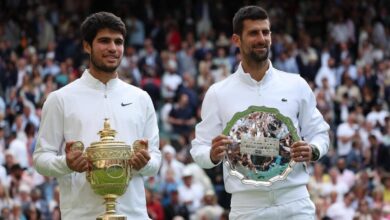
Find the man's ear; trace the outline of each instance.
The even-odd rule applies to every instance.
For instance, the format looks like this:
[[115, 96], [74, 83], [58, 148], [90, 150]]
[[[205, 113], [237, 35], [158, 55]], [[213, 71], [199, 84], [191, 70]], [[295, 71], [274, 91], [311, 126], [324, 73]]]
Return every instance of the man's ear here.
[[83, 41], [83, 48], [86, 53], [91, 54], [91, 46], [87, 41]]
[[234, 43], [237, 47], [240, 47], [241, 43], [240, 36], [236, 34], [233, 34], [232, 37], [232, 39]]

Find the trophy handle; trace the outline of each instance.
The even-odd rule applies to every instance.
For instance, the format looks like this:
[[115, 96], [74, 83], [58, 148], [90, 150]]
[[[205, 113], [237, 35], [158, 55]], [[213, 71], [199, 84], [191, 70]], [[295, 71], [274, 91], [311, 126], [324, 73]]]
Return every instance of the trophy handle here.
[[[135, 140], [133, 143], [133, 144], [130, 150], [131, 152], [130, 161], [134, 155], [135, 154], [141, 150], [142, 149], [143, 149], [147, 150], [148, 148], [148, 142], [144, 140]], [[133, 173], [131, 172], [135, 171], [133, 168], [133, 167], [130, 162], [129, 165], [130, 168], [129, 172]]]
[[84, 152], [85, 146], [84, 148], [84, 144], [80, 141], [75, 141], [75, 143], [74, 141], [70, 147], [70, 151], [74, 151], [79, 150], [83, 152]]
[[146, 141], [140, 140], [135, 140], [133, 143], [132, 148], [134, 152], [135, 153], [136, 153], [140, 150], [143, 149], [147, 150], [148, 149], [148, 145]]
[[[83, 150], [85, 149], [84, 145], [81, 141], [77, 141], [73, 143], [72, 144], [70, 148], [70, 151], [74, 151], [78, 150], [82, 152], [83, 152], [81, 156], [87, 159], [87, 155], [85, 151]], [[88, 182], [91, 182], [91, 172], [88, 172], [87, 170], [86, 174], [86, 178]]]
[[91, 183], [92, 177], [91, 176], [91, 172], [88, 171], [84, 173], [86, 173], [86, 178], [89, 183]]

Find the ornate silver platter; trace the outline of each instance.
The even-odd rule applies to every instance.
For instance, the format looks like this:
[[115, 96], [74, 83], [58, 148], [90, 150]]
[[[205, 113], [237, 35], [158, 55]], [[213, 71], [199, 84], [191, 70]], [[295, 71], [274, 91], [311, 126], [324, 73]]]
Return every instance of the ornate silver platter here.
[[290, 146], [296, 141], [300, 139], [294, 126], [291, 119], [281, 114], [278, 109], [261, 106], [250, 106], [246, 111], [236, 113], [228, 123], [223, 133], [231, 138], [233, 142], [228, 147], [224, 163], [228, 170], [230, 175], [238, 177], [243, 184], [269, 186], [277, 181], [285, 179], [292, 170], [295, 164], [290, 155]]

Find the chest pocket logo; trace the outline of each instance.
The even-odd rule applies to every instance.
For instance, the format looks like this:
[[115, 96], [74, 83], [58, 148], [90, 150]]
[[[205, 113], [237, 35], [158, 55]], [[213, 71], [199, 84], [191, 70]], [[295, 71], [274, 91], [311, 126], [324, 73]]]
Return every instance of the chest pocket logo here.
[[127, 103], [123, 103], [122, 101], [121, 106], [124, 107], [132, 104], [132, 102]]

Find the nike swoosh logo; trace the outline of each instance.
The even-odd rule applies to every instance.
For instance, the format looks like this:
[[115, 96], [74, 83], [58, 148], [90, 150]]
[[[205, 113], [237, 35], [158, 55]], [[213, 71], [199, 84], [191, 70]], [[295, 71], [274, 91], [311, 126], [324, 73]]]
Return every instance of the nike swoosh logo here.
[[133, 104], [131, 102], [129, 103], [123, 103], [122, 101], [121, 106], [123, 107]]

